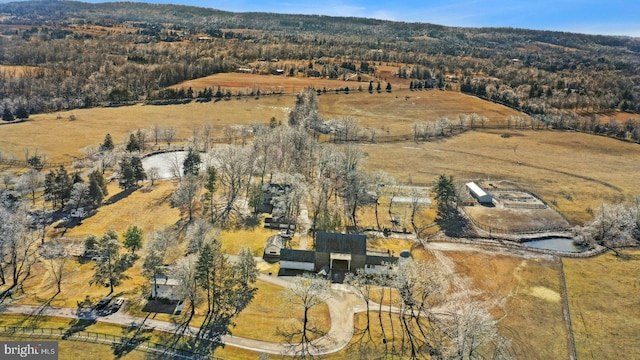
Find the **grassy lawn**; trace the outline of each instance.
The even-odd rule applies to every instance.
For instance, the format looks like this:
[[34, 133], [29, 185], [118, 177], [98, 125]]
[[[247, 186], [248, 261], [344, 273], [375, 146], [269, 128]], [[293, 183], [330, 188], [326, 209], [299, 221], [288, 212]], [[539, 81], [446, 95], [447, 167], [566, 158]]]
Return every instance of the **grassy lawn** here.
[[[59, 359], [84, 359], [89, 356], [95, 359], [116, 359], [116, 358], [110, 345], [97, 344], [81, 341], [59, 340], [54, 340], [58, 342], [59, 352]], [[141, 360], [148, 359], [148, 354], [141, 351], [133, 351], [123, 356], [117, 357], [117, 359], [130, 360]], [[0, 337], [0, 340], [17, 341], [29, 341], [30, 339], [17, 337], [13, 338], [6, 338]]]
[[623, 250], [620, 258], [611, 253], [588, 259], [563, 259], [570, 308], [577, 353], [579, 359], [627, 359], [636, 358], [640, 352], [640, 307], [638, 294], [640, 267], [640, 250]]
[[[98, 322], [83, 321], [79, 322], [69, 319], [53, 317], [40, 317], [36, 326], [40, 328], [51, 328], [63, 330], [68, 330], [74, 327], [79, 330], [119, 336], [132, 336], [131, 332], [127, 328], [115, 325]], [[88, 355], [96, 359], [107, 359], [116, 358], [110, 345], [97, 344], [81, 341], [75, 341], [56, 339], [51, 340], [58, 341], [60, 349], [60, 359], [71, 359], [76, 358], [83, 359], [88, 358]], [[0, 317], [0, 325], [30, 326], [34, 325], [33, 320], [26, 316], [16, 315], [4, 315]], [[144, 352], [138, 351], [133, 351], [120, 358], [134, 360], [146, 358]], [[156, 332], [149, 332], [144, 334], [152, 342], [159, 342], [162, 333]], [[27, 338], [17, 336], [9, 338], [0, 338], [4, 340], [28, 340]]]
[[[271, 284], [259, 281], [259, 289], [252, 303], [235, 319], [236, 327], [232, 329], [233, 335], [271, 342], [283, 342], [283, 338], [278, 334], [278, 328], [283, 329], [288, 325], [293, 323], [300, 322], [303, 318], [303, 310], [300, 308], [292, 308], [289, 304], [282, 302], [282, 288]], [[330, 328], [331, 324], [328, 307], [324, 303], [315, 307], [310, 310], [310, 317], [314, 325], [326, 333]]]
[[498, 329], [500, 333], [511, 340], [511, 354], [515, 359], [555, 359], [568, 358], [568, 338], [564, 324], [560, 294], [559, 269], [557, 263], [541, 258], [526, 259], [518, 257], [470, 251], [460, 252], [448, 251], [444, 253], [454, 262], [456, 274], [461, 275], [468, 279], [474, 296], [490, 306], [490, 311], [498, 323]]
[[170, 197], [175, 188], [175, 184], [170, 181], [156, 182], [152, 188], [148, 185], [129, 194], [121, 199], [121, 190], [115, 186], [109, 187], [109, 193], [112, 199], [119, 199], [110, 204], [107, 198], [107, 204], [99, 208], [94, 216], [84, 219], [80, 225], [67, 230], [64, 236], [73, 237], [84, 237], [91, 234], [102, 236], [112, 227], [121, 237], [128, 226], [135, 225], [141, 228], [145, 235], [150, 235], [155, 231], [159, 231], [176, 224], [180, 217], [179, 210], [170, 206]]
[[[407, 231], [413, 231], [411, 223], [411, 204], [394, 202], [392, 206], [390, 217], [388, 209], [389, 199], [384, 193], [380, 198], [380, 204], [378, 207], [378, 220], [381, 228], [389, 228], [399, 230], [406, 228]], [[357, 216], [359, 227], [364, 228], [377, 229], [377, 223], [375, 213], [375, 205], [362, 206], [358, 209]], [[415, 216], [415, 222], [418, 227], [425, 226], [434, 222], [437, 212], [435, 206], [425, 205], [419, 208]], [[391, 222], [391, 216], [397, 216], [400, 220], [400, 226], [395, 227]]]
[[221, 242], [224, 253], [235, 255], [238, 254], [242, 247], [246, 247], [250, 248], [254, 256], [262, 256], [263, 254], [266, 239], [272, 235], [277, 234], [276, 230], [265, 229], [260, 225], [252, 229], [245, 229], [224, 231], [220, 234], [219, 238]]
[[[278, 333], [278, 328], [282, 328], [294, 320], [302, 320], [303, 312], [289, 308], [281, 300], [283, 288], [264, 281], [258, 280], [256, 284], [258, 288], [255, 297], [248, 307], [242, 311], [238, 317], [233, 320], [236, 326], [231, 328], [233, 335], [264, 341], [275, 342], [282, 342], [283, 338]], [[328, 331], [330, 327], [330, 321], [328, 308], [326, 304], [321, 304], [311, 310], [310, 315], [319, 328]], [[143, 317], [148, 314], [142, 311], [142, 303], [129, 308], [128, 312], [135, 316]], [[192, 326], [199, 326], [202, 322], [203, 318], [202, 314], [206, 306], [202, 304], [192, 322]], [[176, 317], [168, 314], [157, 313], [152, 315], [155, 320], [171, 322]]]
[[[361, 359], [386, 358], [385, 355], [394, 358], [391, 354], [400, 349], [401, 345], [401, 325], [399, 320], [397, 314], [392, 314], [391, 320], [387, 312], [380, 313], [372, 308], [370, 314], [370, 330], [371, 339], [369, 339], [369, 333], [364, 332], [366, 325], [366, 313], [359, 313], [355, 315], [354, 322], [355, 331], [354, 336], [348, 346], [339, 352], [326, 356], [326, 359]], [[388, 343], [386, 348], [382, 341], [384, 337]], [[405, 351], [409, 344], [405, 343]]]

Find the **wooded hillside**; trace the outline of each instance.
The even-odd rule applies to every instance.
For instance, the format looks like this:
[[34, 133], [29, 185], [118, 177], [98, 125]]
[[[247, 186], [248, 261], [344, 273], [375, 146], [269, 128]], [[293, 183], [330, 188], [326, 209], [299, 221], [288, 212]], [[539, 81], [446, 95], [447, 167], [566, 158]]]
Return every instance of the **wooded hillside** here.
[[[547, 114], [562, 110], [601, 114], [617, 109], [629, 112], [640, 111], [640, 39], [506, 28], [455, 28], [428, 24], [408, 23], [356, 18], [255, 13], [235, 13], [185, 6], [120, 3], [91, 4], [76, 2], [31, 2], [0, 4], [0, 64], [36, 67], [19, 73], [6, 66], [0, 69], [0, 109], [9, 108], [14, 114], [20, 108], [33, 113], [138, 101], [163, 88], [187, 80], [222, 72], [234, 71], [260, 60], [290, 61], [282, 76], [320, 76], [338, 78], [355, 73], [389, 81], [388, 76], [410, 80], [413, 87], [428, 82], [432, 85], [457, 89], [522, 109], [533, 114]], [[383, 65], [391, 64], [399, 70], [390, 75], [378, 70]]]

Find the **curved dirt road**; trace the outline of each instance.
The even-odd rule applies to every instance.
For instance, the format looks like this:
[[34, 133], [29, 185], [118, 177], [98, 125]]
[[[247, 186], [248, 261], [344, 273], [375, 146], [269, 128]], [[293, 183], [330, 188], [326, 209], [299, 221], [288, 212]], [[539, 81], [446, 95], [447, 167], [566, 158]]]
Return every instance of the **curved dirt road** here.
[[[349, 344], [354, 332], [354, 313], [358, 311], [356, 307], [358, 302], [356, 296], [340, 287], [334, 287], [331, 298], [326, 301], [330, 312], [331, 324], [329, 332], [322, 337], [312, 342], [314, 346], [309, 348], [311, 355], [316, 356], [338, 352]], [[106, 316], [98, 316], [93, 312], [87, 311], [83, 312], [75, 308], [42, 307], [29, 305], [15, 305], [1, 304], [0, 313], [11, 314], [36, 314], [44, 316], [53, 316], [73, 319], [92, 320], [126, 326], [144, 324], [145, 327], [164, 332], [173, 332], [177, 329], [173, 323], [133, 316], [120, 311]], [[290, 353], [295, 354], [298, 348], [285, 344], [268, 342], [228, 335], [222, 339], [225, 345], [251, 350], [256, 352], [281, 355]], [[287, 288], [291, 284], [285, 279], [261, 274], [258, 279]], [[193, 334], [197, 333], [198, 328], [190, 327]]]

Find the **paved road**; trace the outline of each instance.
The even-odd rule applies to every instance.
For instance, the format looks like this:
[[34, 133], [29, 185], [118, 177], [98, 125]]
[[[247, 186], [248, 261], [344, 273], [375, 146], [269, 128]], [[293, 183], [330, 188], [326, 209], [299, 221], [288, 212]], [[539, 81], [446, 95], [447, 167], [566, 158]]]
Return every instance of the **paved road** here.
[[[354, 328], [354, 316], [358, 302], [357, 297], [339, 286], [334, 286], [332, 297], [327, 302], [331, 319], [331, 328], [327, 334], [313, 342], [315, 346], [310, 349], [311, 354], [315, 356], [337, 352], [346, 347], [353, 336]], [[126, 326], [138, 326], [142, 324], [146, 327], [165, 332], [173, 332], [177, 329], [173, 323], [131, 316], [122, 311], [105, 316], [97, 316], [93, 311], [82, 311], [76, 308], [69, 308], [49, 307], [43, 308], [39, 306], [1, 304], [0, 313], [52, 316], [74, 319], [91, 320]], [[222, 338], [225, 345], [241, 348], [263, 353], [274, 354], [285, 354], [289, 352], [295, 352], [297, 348], [292, 348], [286, 344], [267, 342], [229, 335]], [[287, 288], [291, 283], [283, 278], [261, 274], [258, 279]], [[192, 326], [192, 333], [197, 333], [198, 329]]]

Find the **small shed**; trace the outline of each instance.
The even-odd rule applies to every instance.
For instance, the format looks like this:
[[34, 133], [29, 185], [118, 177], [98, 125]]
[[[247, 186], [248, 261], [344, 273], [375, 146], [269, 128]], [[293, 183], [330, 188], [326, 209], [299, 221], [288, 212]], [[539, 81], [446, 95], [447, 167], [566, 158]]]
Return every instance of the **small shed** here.
[[284, 239], [279, 235], [274, 235], [269, 237], [266, 242], [263, 255], [263, 259], [267, 261], [271, 260], [275, 261], [279, 260], [281, 252], [284, 246]]
[[484, 190], [474, 182], [468, 182], [470, 183], [466, 183], [466, 186], [469, 191], [469, 192], [479, 203], [484, 204], [491, 204], [492, 202], [492, 196]]

